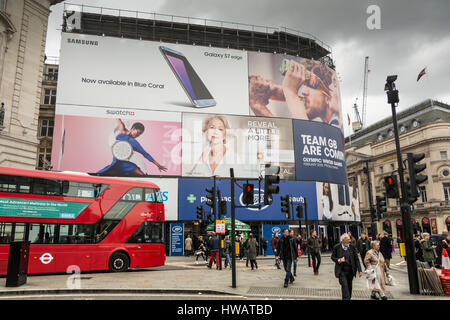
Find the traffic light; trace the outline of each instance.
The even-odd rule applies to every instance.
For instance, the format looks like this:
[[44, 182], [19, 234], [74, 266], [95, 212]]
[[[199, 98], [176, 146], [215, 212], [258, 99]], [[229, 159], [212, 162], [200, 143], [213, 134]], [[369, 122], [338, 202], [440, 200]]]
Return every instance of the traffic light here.
[[412, 186], [409, 179], [405, 182], [405, 186], [406, 198], [407, 203], [412, 204], [417, 201], [418, 197], [418, 195], [416, 196], [413, 191]]
[[243, 187], [243, 203], [247, 205], [253, 205], [254, 203], [254, 185], [252, 184], [244, 184]]
[[199, 221], [203, 219], [203, 206], [198, 206], [196, 207], [197, 209], [197, 220], [199, 220]]
[[285, 213], [286, 220], [290, 218], [290, 197], [289, 195], [285, 195], [280, 197], [281, 201], [281, 205], [282, 207], [281, 211]]
[[376, 196], [376, 209], [377, 217], [378, 219], [382, 219], [384, 216], [385, 211], [386, 213], [386, 198], [383, 196]]
[[397, 180], [396, 176], [392, 175], [393, 176], [388, 176], [384, 178], [384, 182], [386, 191], [386, 194], [387, 198], [399, 198], [399, 196]]
[[217, 192], [218, 200], [218, 219], [220, 220], [222, 215], [224, 215], [225, 216], [227, 212], [226, 201], [222, 199], [221, 193], [219, 189]]
[[206, 195], [207, 201], [206, 200], [206, 205], [212, 208], [214, 214], [215, 212], [216, 195], [215, 188], [213, 187], [211, 188], [206, 188], [205, 190], [208, 194]]
[[303, 218], [303, 209], [302, 205], [297, 205], [296, 209], [297, 213], [296, 215], [299, 219]]
[[424, 182], [428, 179], [427, 175], [417, 174], [421, 172], [426, 169], [426, 164], [416, 164], [420, 161], [425, 157], [425, 153], [415, 154], [411, 153], [407, 153], [407, 160], [408, 166], [409, 180], [411, 192], [411, 197], [416, 199], [413, 201], [415, 202], [419, 196], [419, 192], [418, 188], [420, 184]]
[[272, 204], [273, 200], [273, 198], [272, 194], [278, 194], [279, 192], [279, 186], [275, 184], [279, 184], [280, 180], [279, 174], [280, 170], [280, 166], [270, 166], [270, 164], [266, 164], [266, 171], [264, 181], [265, 179], [264, 186], [264, 205], [268, 205]]
[[207, 223], [209, 224], [213, 222], [212, 215], [213, 214], [209, 213], [207, 215]]

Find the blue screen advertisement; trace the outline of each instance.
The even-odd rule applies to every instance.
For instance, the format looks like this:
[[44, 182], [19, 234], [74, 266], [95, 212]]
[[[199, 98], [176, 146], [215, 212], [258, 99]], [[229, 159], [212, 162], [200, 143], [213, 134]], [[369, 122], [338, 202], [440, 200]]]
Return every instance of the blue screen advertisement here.
[[347, 184], [347, 173], [344, 149], [344, 138], [340, 129], [336, 127], [326, 124], [317, 122], [300, 120], [293, 120], [293, 127], [295, 156], [296, 180], [319, 181], [323, 181], [342, 184]]
[[[294, 209], [290, 220], [298, 220], [295, 216], [295, 205], [302, 203], [306, 199], [307, 203], [309, 220], [317, 220], [317, 209], [316, 186], [315, 182], [299, 181], [290, 181], [282, 180], [279, 185], [281, 193], [273, 195], [273, 203], [268, 206], [263, 206], [264, 184], [263, 180], [261, 183], [261, 211], [257, 208], [236, 208], [236, 219], [244, 221], [257, 220], [271, 220], [280, 221], [287, 220], [284, 213], [281, 212], [281, 203], [280, 196], [289, 194], [294, 205]], [[204, 190], [213, 186], [213, 179], [179, 179], [178, 218], [180, 221], [187, 220], [197, 220], [196, 211], [196, 206], [203, 206], [205, 212], [209, 212], [210, 207], [205, 205], [207, 192]], [[227, 218], [231, 217], [231, 192], [229, 179], [216, 180], [217, 188], [221, 191], [221, 195], [227, 204]], [[244, 205], [242, 201], [242, 185], [245, 181], [238, 181], [239, 186], [235, 186], [235, 205]], [[258, 190], [259, 186], [257, 180], [249, 180], [249, 183], [254, 184], [255, 196], [255, 205], [258, 205]]]
[[274, 255], [274, 252], [271, 245], [271, 241], [275, 233], [278, 232], [278, 237], [280, 240], [283, 235], [282, 234], [282, 230], [285, 229], [290, 229], [288, 225], [263, 225], [262, 227], [262, 231], [263, 235], [266, 239], [268, 242], [267, 250], [266, 254], [270, 255]]
[[171, 223], [170, 226], [170, 256], [183, 256], [184, 254], [184, 224], [182, 223]]

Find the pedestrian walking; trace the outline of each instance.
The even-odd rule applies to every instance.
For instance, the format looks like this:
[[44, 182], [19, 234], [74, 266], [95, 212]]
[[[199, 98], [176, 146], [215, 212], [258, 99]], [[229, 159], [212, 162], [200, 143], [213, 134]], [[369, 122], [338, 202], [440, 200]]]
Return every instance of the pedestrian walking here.
[[446, 250], [448, 255], [450, 256], [450, 234], [446, 233], [448, 234], [445, 234], [445, 238], [446, 239], [442, 240], [442, 250]]
[[254, 267], [256, 267], [257, 270], [258, 268], [258, 264], [257, 266], [256, 258], [259, 246], [257, 240], [256, 242], [256, 238], [254, 238], [252, 234], [250, 234], [246, 245], [248, 252], [248, 261], [249, 259], [251, 265], [251, 269], [254, 270]]
[[278, 248], [279, 239], [280, 241], [278, 232], [275, 232], [272, 239], [271, 240], [271, 246], [275, 256], [275, 266], [277, 266], [277, 269], [281, 269], [279, 260], [277, 259], [278, 255], [277, 246]]
[[267, 246], [267, 241], [265, 237], [263, 236], [261, 241], [262, 243], [263, 256], [265, 257], [266, 256]]
[[392, 238], [390, 238], [387, 232], [384, 232], [383, 236], [380, 241], [380, 251], [384, 257], [385, 263], [388, 269], [390, 269], [390, 261], [392, 257], [392, 242], [393, 244]]
[[191, 238], [190, 239], [190, 235], [189, 234], [185, 240], [185, 254], [186, 256], [190, 256], [192, 253], [193, 248], [192, 245], [193, 247], [193, 242]]
[[292, 262], [298, 258], [298, 254], [296, 249], [294, 243], [293, 239], [289, 235], [289, 229], [283, 229], [283, 237], [279, 240], [277, 248], [278, 256], [275, 258], [282, 260], [284, 268], [286, 272], [284, 283], [284, 287], [287, 288], [289, 283], [294, 283], [295, 279], [291, 272]]
[[244, 249], [246, 260], [246, 267], [248, 267], [249, 263], [248, 247], [247, 245], [250, 238], [251, 237], [253, 237], [253, 234], [251, 233], [249, 233], [248, 238], [245, 240], [244, 245]]
[[351, 231], [348, 231], [348, 235], [349, 235], [351, 240], [351, 244], [356, 248], [357, 242], [356, 238], [352, 235]]
[[229, 265], [231, 269], [232, 266], [231, 257], [230, 255], [232, 254], [232, 243], [230, 239], [229, 235], [226, 235], [224, 241], [224, 250], [226, 257], [224, 265], [224, 268], [226, 268], [228, 264]]
[[208, 263], [208, 268], [211, 268], [213, 261], [213, 259], [215, 259], [216, 265], [216, 269], [219, 269], [220, 260], [219, 259], [219, 247], [220, 245], [219, 240], [216, 234], [213, 232], [212, 234], [213, 236], [210, 241], [210, 251], [211, 249], [209, 264]]
[[210, 243], [210, 242], [212, 238], [211, 236], [208, 236], [205, 241], [205, 244], [206, 252], [205, 252], [207, 260], [209, 260], [211, 254]]
[[348, 234], [344, 233], [341, 237], [341, 242], [334, 246], [331, 257], [332, 261], [335, 262], [335, 275], [339, 280], [340, 286], [341, 284], [342, 298], [344, 300], [350, 300], [352, 293], [352, 283], [354, 276], [355, 278], [358, 271], [360, 278], [362, 274], [361, 267], [355, 247], [350, 243], [350, 238]]
[[200, 256], [201, 256], [204, 261], [207, 262], [206, 253], [206, 249], [205, 244], [203, 240], [202, 236], [199, 236], [197, 242], [198, 242], [198, 246], [196, 252], [195, 250], [194, 255], [196, 258], [196, 264], [198, 264], [198, 260]]
[[371, 299], [379, 300], [377, 293], [381, 298], [383, 300], [387, 300], [386, 293], [386, 284], [389, 273], [388, 269], [385, 263], [385, 260], [382, 253], [380, 249], [380, 241], [372, 241], [372, 249], [368, 251], [364, 259], [364, 263], [366, 267], [367, 281], [367, 285], [371, 292]]
[[307, 242], [308, 250], [312, 258], [314, 275], [318, 275], [319, 273], [319, 269], [321, 262], [321, 256], [320, 252], [321, 246], [321, 241], [319, 237], [317, 237], [317, 231], [313, 230], [310, 237]]
[[365, 269], [366, 269], [366, 267], [364, 263], [364, 261], [366, 254], [370, 249], [371, 248], [369, 239], [367, 237], [365, 231], [361, 232], [361, 235], [357, 242], [357, 246], [356, 246], [358, 254]]
[[414, 244], [416, 259], [422, 262], [424, 262], [423, 256], [423, 252], [421, 242], [422, 244], [422, 239], [419, 233], [417, 235], [416, 233], [414, 240]]
[[431, 244], [430, 238], [430, 234], [428, 233], [423, 233], [422, 236], [424, 240], [422, 243], [423, 257], [424, 261], [428, 263], [430, 268], [434, 267], [436, 260], [436, 251], [435, 253], [436, 246]]
[[239, 255], [240, 261], [242, 261], [244, 256], [245, 256], [244, 239], [242, 238], [240, 238], [239, 247]]
[[[291, 229], [289, 233], [290, 233], [290, 237], [293, 242], [295, 249], [297, 252], [297, 257], [298, 255], [298, 251], [297, 238], [295, 237], [294, 230]], [[295, 278], [296, 276], [297, 266], [297, 262], [298, 258], [292, 261], [293, 263], [293, 274]]]

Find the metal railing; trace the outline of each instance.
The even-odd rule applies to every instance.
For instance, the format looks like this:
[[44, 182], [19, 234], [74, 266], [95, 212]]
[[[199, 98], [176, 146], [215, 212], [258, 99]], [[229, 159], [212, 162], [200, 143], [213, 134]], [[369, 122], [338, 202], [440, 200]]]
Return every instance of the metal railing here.
[[312, 40], [326, 50], [331, 53], [331, 47], [327, 44], [310, 33], [303, 32], [287, 27], [275, 27], [256, 25], [234, 22], [210, 19], [190, 17], [174, 15], [162, 14], [154, 12], [147, 12], [101, 7], [92, 6], [80, 4], [64, 3], [64, 11], [76, 11], [84, 13], [88, 13], [138, 19], [148, 19], [168, 22], [173, 23], [182, 23], [207, 27], [214, 27], [235, 29], [254, 32], [261, 32], [269, 34], [277, 33], [288, 33], [299, 37], [308, 38]]

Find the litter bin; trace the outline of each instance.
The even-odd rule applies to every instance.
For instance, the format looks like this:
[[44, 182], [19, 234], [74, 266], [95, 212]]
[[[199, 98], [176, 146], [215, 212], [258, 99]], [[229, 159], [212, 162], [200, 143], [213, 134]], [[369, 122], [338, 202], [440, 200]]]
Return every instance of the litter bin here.
[[9, 252], [7, 274], [6, 283], [6, 287], [15, 287], [20, 286], [26, 283], [27, 279], [27, 272], [28, 268], [30, 241], [23, 241], [21, 242], [14, 242], [10, 243], [10, 248]]

